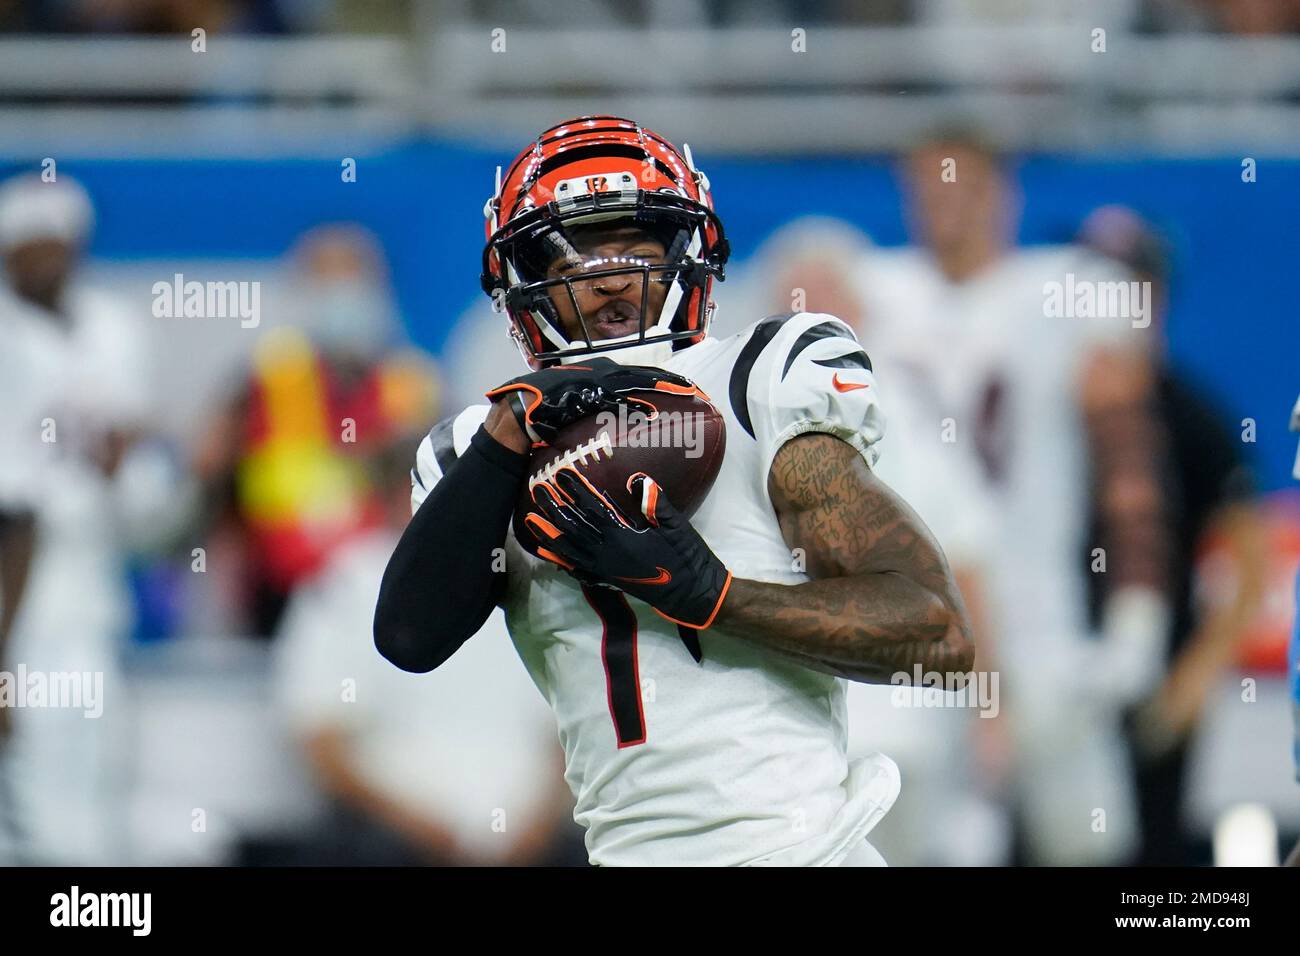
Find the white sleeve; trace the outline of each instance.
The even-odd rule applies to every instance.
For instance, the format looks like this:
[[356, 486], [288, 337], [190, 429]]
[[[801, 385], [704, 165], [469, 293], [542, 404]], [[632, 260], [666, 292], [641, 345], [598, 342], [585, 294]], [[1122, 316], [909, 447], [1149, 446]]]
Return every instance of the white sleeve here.
[[828, 314], [800, 313], [786, 319], [757, 356], [749, 376], [746, 399], [754, 436], [759, 444], [763, 481], [778, 450], [791, 438], [809, 431], [832, 434], [856, 448], [871, 465], [879, 454], [876, 444], [884, 433], [885, 421], [870, 359], [847, 324]]
[[434, 426], [422, 441], [417, 451], [415, 466], [412, 470], [412, 514], [416, 512], [434, 486], [450, 466], [468, 447], [472, 436], [484, 422], [490, 409], [490, 404], [470, 406], [457, 415], [447, 419]]

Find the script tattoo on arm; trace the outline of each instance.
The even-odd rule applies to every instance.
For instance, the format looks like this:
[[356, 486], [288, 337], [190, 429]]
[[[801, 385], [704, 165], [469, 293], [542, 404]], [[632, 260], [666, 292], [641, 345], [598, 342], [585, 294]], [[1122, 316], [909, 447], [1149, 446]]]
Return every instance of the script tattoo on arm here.
[[810, 433], [791, 439], [777, 453], [769, 474], [769, 491], [787, 545], [803, 552], [811, 581], [790, 585], [735, 579], [715, 622], [728, 631], [814, 669], [861, 682], [888, 683], [897, 674], [913, 675], [914, 668], [953, 677], [973, 669], [974, 646], [965, 609], [944, 555], [925, 525], [900, 497], [874, 475], [861, 455], [849, 444], [828, 434]]

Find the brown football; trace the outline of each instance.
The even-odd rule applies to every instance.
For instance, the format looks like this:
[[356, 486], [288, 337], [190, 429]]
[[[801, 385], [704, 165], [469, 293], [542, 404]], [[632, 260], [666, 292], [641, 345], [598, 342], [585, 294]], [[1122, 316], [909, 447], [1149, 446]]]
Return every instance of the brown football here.
[[723, 460], [726, 440], [724, 419], [715, 406], [700, 393], [634, 392], [633, 397], [650, 404], [621, 407], [618, 413], [602, 413], [574, 423], [561, 430], [552, 444], [532, 454], [528, 483], [524, 487], [514, 513], [514, 535], [526, 550], [536, 554], [537, 540], [522, 520], [533, 509], [531, 488], [537, 483], [551, 478], [560, 466], [571, 465], [615, 503], [626, 518], [637, 527], [646, 526], [638, 498], [628, 490], [628, 480], [640, 471], [654, 478], [674, 507], [689, 517], [700, 507], [715, 482]]

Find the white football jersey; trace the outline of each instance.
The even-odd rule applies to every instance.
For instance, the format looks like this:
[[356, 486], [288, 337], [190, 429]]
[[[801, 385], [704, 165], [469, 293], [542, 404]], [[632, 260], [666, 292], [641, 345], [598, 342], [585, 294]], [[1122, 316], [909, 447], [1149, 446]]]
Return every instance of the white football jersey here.
[[[855, 849], [896, 799], [900, 782], [894, 762], [878, 753], [850, 763], [846, 757], [845, 681], [785, 660], [715, 626], [697, 635], [703, 659], [696, 661], [678, 627], [635, 599], [608, 588], [584, 588], [560, 568], [526, 554], [510, 534], [506, 539], [509, 580], [504, 605], [511, 636], [526, 667], [556, 715], [577, 822], [585, 827], [590, 860], [599, 865], [836, 865]], [[718, 479], [691, 522], [719, 557], [737, 577], [792, 585], [808, 579], [782, 536], [766, 487], [770, 465], [782, 443], [806, 431], [833, 433], [873, 462], [885, 424], [869, 360], [847, 325], [830, 315], [803, 313], [766, 319], [726, 339], [709, 339], [673, 354], [664, 368], [688, 377], [710, 396], [725, 419], [727, 443]], [[434, 429], [418, 449], [412, 504], [417, 508], [486, 417], [488, 405], [472, 407]]]

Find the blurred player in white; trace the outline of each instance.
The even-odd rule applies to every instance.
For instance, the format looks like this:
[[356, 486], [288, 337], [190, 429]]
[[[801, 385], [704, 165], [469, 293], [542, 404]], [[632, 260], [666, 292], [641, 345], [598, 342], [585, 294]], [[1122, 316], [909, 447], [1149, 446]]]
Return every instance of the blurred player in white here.
[[[613, 117], [584, 117], [547, 130], [509, 167], [490, 202], [484, 285], [503, 305], [532, 372], [489, 392], [493, 405], [474, 407], [435, 429], [420, 448], [414, 478], [416, 512], [388, 566], [375, 619], [376, 644], [388, 659], [410, 671], [436, 668], [473, 634], [499, 602], [519, 653], [556, 714], [578, 821], [586, 827], [589, 858], [599, 865], [826, 865], [881, 862], [864, 838], [898, 795], [897, 769], [883, 754], [847, 760], [843, 678], [883, 682], [916, 664], [946, 673], [970, 670], [972, 644], [963, 606], [941, 552], [917, 517], [871, 471], [884, 425], [870, 360], [848, 326], [835, 317], [804, 312], [761, 319], [726, 340], [707, 337], [712, 280], [721, 274], [729, 250], [704, 177], [689, 155], [636, 123]], [[528, 473], [530, 447], [551, 440], [560, 428], [635, 397], [699, 387], [724, 414], [728, 440], [717, 482], [690, 521], [675, 511], [651, 477], [632, 477], [649, 527], [635, 531], [573, 467], [536, 490], [528, 524], [544, 561], [523, 550], [507, 526]]]
[[[1164, 593], [1164, 548], [1157, 469], [1159, 435], [1150, 418], [1150, 378], [1141, 315], [1061, 317], [1050, 314], [1048, 284], [1127, 279], [1099, 257], [1071, 248], [1015, 249], [1018, 198], [994, 151], [977, 137], [954, 130], [928, 141], [909, 156], [905, 166], [909, 219], [920, 246], [890, 263], [887, 349], [925, 371], [959, 440], [975, 449], [994, 493], [999, 530], [992, 567], [993, 611], [1006, 709], [1017, 734], [1017, 797], [1031, 862], [1115, 864], [1131, 854], [1136, 836], [1131, 776], [1118, 730], [1121, 708], [1149, 691], [1161, 675], [1169, 615]], [[1083, 576], [1091, 480], [1097, 486], [1110, 547], [1105, 554], [1107, 595], [1101, 634], [1092, 634], [1087, 622]]]
[[0, 251], [4, 258], [6, 287], [0, 294], [0, 316], [7, 360], [23, 365], [0, 381], [7, 394], [2, 404], [24, 408], [7, 452], [28, 475], [19, 494], [35, 519], [36, 541], [6, 650], [5, 669], [23, 664], [29, 672], [89, 674], [102, 680], [102, 715], [91, 719], [74, 707], [23, 708], [6, 716], [11, 728], [8, 786], [19, 860], [55, 864], [120, 863], [122, 779], [121, 732], [126, 703], [116, 660], [132, 618], [121, 562], [122, 543], [138, 523], [158, 523], [151, 506], [166, 487], [152, 467], [131, 453], [148, 412], [147, 363], [138, 324], [118, 303], [75, 281], [75, 272], [93, 223], [92, 207], [82, 187], [63, 176], [50, 183], [33, 174], [0, 185]]

